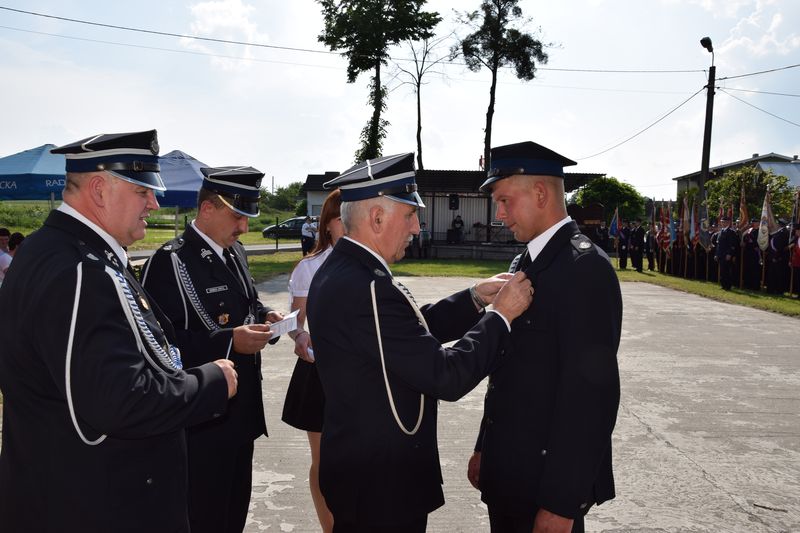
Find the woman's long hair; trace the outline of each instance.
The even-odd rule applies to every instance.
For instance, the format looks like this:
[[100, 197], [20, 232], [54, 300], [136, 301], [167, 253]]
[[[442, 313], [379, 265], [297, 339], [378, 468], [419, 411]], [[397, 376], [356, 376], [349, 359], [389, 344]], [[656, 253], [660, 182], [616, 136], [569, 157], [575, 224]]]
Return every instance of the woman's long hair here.
[[318, 226], [318, 239], [314, 248], [307, 257], [315, 256], [325, 250], [333, 244], [331, 236], [328, 230], [328, 226], [332, 220], [340, 216], [340, 207], [342, 202], [340, 190], [336, 189], [330, 193], [323, 203]]

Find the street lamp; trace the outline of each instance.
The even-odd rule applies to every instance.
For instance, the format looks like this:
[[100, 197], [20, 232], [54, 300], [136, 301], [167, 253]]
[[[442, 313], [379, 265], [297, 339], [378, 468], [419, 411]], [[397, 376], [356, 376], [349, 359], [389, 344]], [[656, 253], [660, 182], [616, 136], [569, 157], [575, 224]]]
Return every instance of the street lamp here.
[[705, 37], [700, 40], [700, 44], [712, 55], [712, 63], [709, 70], [709, 78], [707, 87], [707, 99], [705, 121], [705, 126], [702, 153], [701, 170], [698, 182], [698, 186], [702, 208], [707, 211], [705, 191], [705, 181], [708, 175], [709, 169], [710, 148], [711, 138], [713, 109], [715, 82], [714, 52], [712, 42], [709, 37]]

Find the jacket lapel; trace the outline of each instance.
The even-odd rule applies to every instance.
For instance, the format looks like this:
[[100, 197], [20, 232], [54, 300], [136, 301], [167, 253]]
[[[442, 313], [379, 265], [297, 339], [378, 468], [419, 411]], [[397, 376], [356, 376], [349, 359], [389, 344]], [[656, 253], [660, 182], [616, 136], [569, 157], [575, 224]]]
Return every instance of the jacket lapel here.
[[346, 238], [340, 238], [335, 247], [335, 251], [354, 257], [356, 259], [375, 274], [379, 276], [387, 276], [391, 278], [391, 274], [381, 262], [371, 253], [363, 247]]
[[548, 268], [559, 252], [569, 241], [573, 235], [580, 232], [576, 222], [572, 221], [563, 226], [555, 233], [532, 263], [525, 270], [526, 275], [531, 281], [535, 288], [539, 273]]
[[[184, 236], [186, 243], [191, 249], [191, 254], [198, 263], [206, 265], [206, 269], [209, 278], [215, 279], [227, 285], [229, 289], [237, 291], [243, 298], [248, 298], [236, 274], [230, 271], [225, 263], [218, 255], [197, 232], [192, 226], [188, 226], [184, 232]], [[202, 290], [199, 286], [195, 289]]]

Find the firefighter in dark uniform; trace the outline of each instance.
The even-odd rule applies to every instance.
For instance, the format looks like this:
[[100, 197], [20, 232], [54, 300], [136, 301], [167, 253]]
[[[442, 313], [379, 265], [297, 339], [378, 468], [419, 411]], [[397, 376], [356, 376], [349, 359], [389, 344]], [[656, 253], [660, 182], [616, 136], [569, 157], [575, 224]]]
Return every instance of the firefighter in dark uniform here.
[[623, 220], [622, 225], [618, 230], [617, 243], [617, 250], [619, 261], [619, 268], [623, 270], [627, 269], [628, 256], [630, 251], [630, 241], [631, 229], [627, 220]]
[[645, 237], [645, 230], [641, 224], [641, 219], [635, 219], [633, 227], [630, 234], [630, 252], [632, 265], [636, 270], [637, 272], [641, 273], [643, 269], [643, 256]]
[[757, 243], [759, 223], [761, 221], [757, 218], [750, 218], [750, 227], [744, 233], [742, 237], [743, 259], [741, 267], [743, 269], [742, 278], [744, 288], [752, 290], [760, 290], [761, 286], [761, 275], [762, 271], [761, 262], [761, 251]]
[[481, 498], [488, 506], [492, 533], [527, 531], [583, 531], [583, 517], [591, 506], [615, 497], [610, 438], [615, 425], [620, 394], [617, 354], [621, 331], [622, 305], [619, 283], [608, 257], [580, 232], [577, 225], [567, 214], [564, 202], [563, 166], [576, 163], [532, 141], [492, 148], [490, 171], [480, 190], [490, 192], [497, 207], [497, 217], [513, 230], [515, 239], [529, 245], [515, 268], [526, 273], [536, 292], [531, 306], [512, 323], [511, 356], [490, 375], [481, 428], [473, 457], [469, 460], [468, 477], [481, 490]]
[[[334, 533], [410, 533], [426, 531], [427, 514], [444, 504], [436, 435], [437, 399], [455, 401], [471, 390], [503, 359], [511, 328], [506, 321], [515, 319], [530, 303], [532, 290], [524, 274], [499, 276], [482, 281], [435, 304], [418, 307], [409, 291], [393, 278], [389, 265], [402, 258], [411, 236], [420, 230], [416, 210], [423, 206], [414, 180], [413, 153], [371, 160], [358, 164], [324, 186], [341, 188], [341, 211], [345, 233], [314, 277], [308, 294], [307, 311], [317, 368], [325, 396], [324, 423], [321, 442], [320, 487], [334, 518]], [[493, 300], [494, 311], [483, 313], [483, 306]], [[443, 347], [441, 343], [458, 339], [452, 347]]]
[[189, 369], [174, 346], [174, 331], [130, 270], [125, 248], [146, 235], [144, 218], [159, 207], [153, 192], [165, 190], [159, 174], [157, 137], [155, 131], [99, 135], [51, 151], [66, 156], [66, 182], [61, 207], [51, 212], [41, 228], [28, 237], [11, 265], [0, 294], [0, 387], [4, 396], [2, 444], [0, 455], [0, 530], [6, 532], [73, 532], [92, 533], [158, 531], [188, 532], [185, 427], [221, 415], [236, 389], [236, 374], [231, 362], [220, 360]]
[[198, 197], [198, 214], [181, 236], [164, 244], [146, 264], [142, 274], [142, 283], [164, 311], [175, 330], [184, 360], [192, 364], [201, 364], [211, 359], [222, 357], [234, 362], [239, 376], [239, 394], [231, 401], [226, 416], [190, 428], [188, 432], [190, 497], [189, 512], [192, 533], [242, 533], [250, 503], [254, 439], [267, 434], [262, 399], [261, 350], [271, 338], [267, 320], [276, 321], [283, 317], [260, 303], [248, 266], [244, 248], [238, 240], [239, 235], [247, 232], [249, 218], [258, 216], [259, 186], [264, 173], [250, 167], [233, 167], [201, 168], [204, 178]]
[[740, 244], [740, 240], [738, 234], [731, 226], [731, 221], [729, 217], [725, 216], [720, 218], [721, 227], [717, 240], [716, 254], [715, 257], [719, 265], [719, 278], [720, 286], [725, 290], [730, 290], [732, 285], [735, 281], [736, 263], [739, 256]]
[[767, 257], [769, 262], [767, 269], [767, 292], [771, 294], [777, 294], [781, 295], [788, 290], [789, 286], [790, 269], [789, 262], [789, 247], [792, 230], [784, 219], [778, 219], [779, 229], [769, 235], [769, 244]]

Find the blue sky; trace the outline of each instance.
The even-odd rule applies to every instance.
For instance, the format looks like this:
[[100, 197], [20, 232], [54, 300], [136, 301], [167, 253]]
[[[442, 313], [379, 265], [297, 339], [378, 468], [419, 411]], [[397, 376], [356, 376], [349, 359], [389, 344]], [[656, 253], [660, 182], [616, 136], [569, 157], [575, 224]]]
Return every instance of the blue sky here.
[[[532, 82], [522, 82], [506, 71], [498, 84], [493, 145], [532, 139], [580, 162], [574, 171], [607, 173], [635, 186], [643, 195], [667, 199], [675, 196], [674, 178], [700, 168], [705, 105], [704, 85], [712, 56], [698, 44], [701, 36], [712, 37], [719, 80], [715, 105], [711, 165], [744, 159], [755, 153], [800, 154], [800, 68], [783, 68], [800, 63], [800, 3], [795, 0], [523, 0], [520, 5], [543, 41], [555, 44]], [[241, 164], [254, 166], [266, 174], [265, 185], [303, 181], [307, 174], [350, 167], [360, 132], [368, 117], [366, 74], [354, 84], [346, 83], [345, 60], [336, 55], [220, 44], [109, 29], [0, 10], [0, 73], [4, 131], [0, 139], [0, 157], [46, 143], [61, 144], [96, 134], [157, 128], [163, 153], [178, 148], [213, 166]], [[112, 2], [89, 0], [0, 0], [0, 6], [95, 22], [173, 33], [325, 51], [316, 38], [323, 26], [319, 6], [314, 0], [253, 0]], [[423, 134], [425, 167], [432, 169], [478, 169], [489, 88], [489, 72], [472, 73], [457, 64], [445, 66], [423, 89]], [[386, 117], [391, 123], [384, 154], [415, 151], [415, 95], [387, 68], [390, 95]], [[443, 34], [452, 29], [453, 9], [478, 9], [479, 1], [430, 0], [428, 6], [445, 17], [438, 31]], [[600, 155], [594, 156], [641, 131], [699, 91], [697, 96], [636, 138]], [[687, 71], [653, 73], [577, 72], [586, 69], [605, 71]], [[402, 46], [391, 50], [392, 57], [408, 58], [409, 51]], [[778, 119], [736, 100], [734, 96], [782, 118]], [[782, 69], [772, 73], [732, 78], [770, 69]]]

